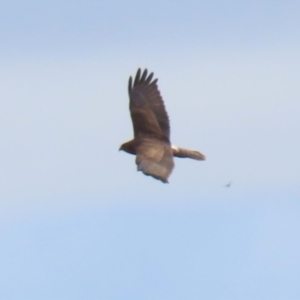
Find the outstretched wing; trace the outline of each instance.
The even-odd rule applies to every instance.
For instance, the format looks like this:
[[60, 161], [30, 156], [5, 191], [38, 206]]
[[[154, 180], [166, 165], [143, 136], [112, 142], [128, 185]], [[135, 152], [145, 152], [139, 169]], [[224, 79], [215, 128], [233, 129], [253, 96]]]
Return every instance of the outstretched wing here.
[[133, 125], [135, 138], [143, 136], [154, 136], [165, 140], [169, 142], [170, 130], [169, 119], [161, 96], [157, 86], [157, 79], [152, 81], [153, 73], [149, 74], [146, 68], [141, 75], [141, 69], [138, 69], [134, 82], [132, 82], [132, 77], [129, 78], [129, 82], [128, 89], [130, 101], [130, 109]]
[[138, 145], [136, 149], [136, 162], [138, 171], [142, 171], [146, 175], [152, 176], [156, 179], [160, 180], [165, 183], [168, 183], [168, 178], [174, 168], [174, 164], [172, 150], [168, 142], [163, 141], [151, 138], [146, 138], [141, 141]]

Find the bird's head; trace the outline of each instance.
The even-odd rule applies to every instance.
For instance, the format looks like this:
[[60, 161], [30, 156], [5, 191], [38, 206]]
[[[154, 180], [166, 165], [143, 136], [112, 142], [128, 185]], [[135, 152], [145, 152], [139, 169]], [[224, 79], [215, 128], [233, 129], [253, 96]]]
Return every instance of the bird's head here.
[[135, 155], [136, 153], [134, 145], [134, 141], [130, 141], [125, 143], [124, 143], [120, 146], [119, 151], [124, 151], [130, 154], [131, 154]]
[[119, 151], [125, 151], [124, 148], [124, 144], [123, 144], [119, 147]]

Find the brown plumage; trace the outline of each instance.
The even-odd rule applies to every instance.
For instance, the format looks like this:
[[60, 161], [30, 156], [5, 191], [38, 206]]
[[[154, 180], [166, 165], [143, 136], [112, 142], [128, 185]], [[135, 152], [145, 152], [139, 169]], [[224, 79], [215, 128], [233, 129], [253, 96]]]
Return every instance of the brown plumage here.
[[174, 163], [173, 156], [184, 158], [186, 157], [198, 160], [205, 160], [205, 156], [197, 151], [172, 146], [170, 142], [170, 130], [169, 119], [165, 108], [164, 103], [157, 86], [157, 79], [153, 80], [153, 72], [149, 76], [146, 68], [142, 74], [139, 68], [133, 83], [131, 77], [129, 78], [128, 93], [129, 91], [130, 104], [129, 106], [133, 125], [134, 135], [134, 139], [121, 145], [120, 149], [131, 154], [136, 155], [136, 162], [138, 171], [142, 171], [146, 175], [151, 176], [166, 183], [174, 167]]

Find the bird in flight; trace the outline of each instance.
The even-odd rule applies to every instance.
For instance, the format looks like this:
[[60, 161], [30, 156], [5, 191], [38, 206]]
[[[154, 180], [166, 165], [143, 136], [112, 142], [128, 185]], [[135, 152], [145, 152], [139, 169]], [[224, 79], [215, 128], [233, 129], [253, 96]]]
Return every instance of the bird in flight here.
[[230, 188], [232, 183], [232, 181], [231, 181], [224, 186], [225, 187]]
[[177, 147], [171, 144], [170, 139], [170, 127], [168, 115], [165, 108], [163, 100], [158, 89], [157, 83], [158, 79], [153, 80], [153, 73], [149, 74], [146, 68], [142, 73], [139, 68], [133, 81], [131, 76], [128, 83], [129, 100], [129, 107], [133, 125], [134, 137], [133, 139], [121, 145], [119, 150], [122, 150], [130, 154], [136, 155], [137, 170], [142, 171], [145, 175], [150, 176], [163, 182], [168, 184], [168, 179], [174, 167], [174, 162], [173, 157], [188, 158], [199, 160], [205, 160], [205, 156], [200, 152], [183, 148]]

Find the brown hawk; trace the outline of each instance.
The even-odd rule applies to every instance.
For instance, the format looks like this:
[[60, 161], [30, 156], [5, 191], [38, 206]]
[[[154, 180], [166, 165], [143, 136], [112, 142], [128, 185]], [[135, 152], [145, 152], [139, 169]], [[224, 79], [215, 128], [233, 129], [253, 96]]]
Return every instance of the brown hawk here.
[[154, 73], [149, 74], [146, 68], [141, 75], [141, 69], [138, 70], [133, 83], [130, 76], [128, 88], [130, 101], [129, 106], [133, 125], [134, 135], [134, 139], [121, 145], [119, 150], [122, 150], [130, 154], [136, 155], [137, 170], [142, 172], [146, 175], [151, 176], [166, 183], [174, 167], [174, 162], [173, 157], [190, 158], [197, 160], [205, 160], [205, 156], [201, 153], [197, 151], [181, 148], [171, 145], [170, 140], [170, 130], [169, 119], [165, 108], [164, 103], [157, 86], [158, 79], [152, 80]]

